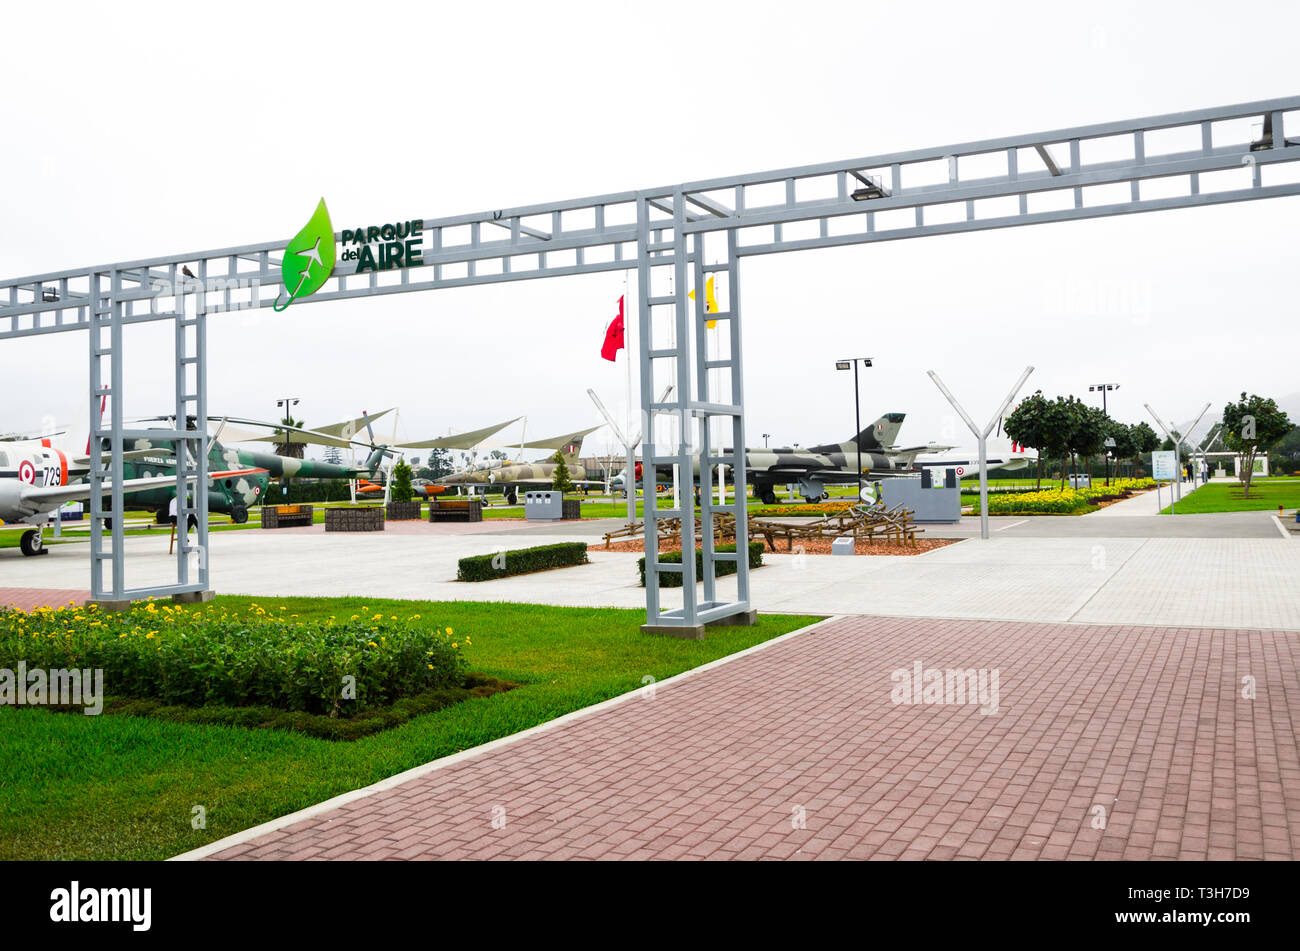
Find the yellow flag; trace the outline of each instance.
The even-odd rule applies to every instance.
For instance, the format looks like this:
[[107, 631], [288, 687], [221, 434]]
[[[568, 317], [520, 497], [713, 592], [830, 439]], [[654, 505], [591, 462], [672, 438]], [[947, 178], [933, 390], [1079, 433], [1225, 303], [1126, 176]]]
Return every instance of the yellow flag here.
[[[717, 313], [719, 308], [717, 302], [715, 294], [714, 276], [710, 275], [706, 280], [705, 291], [705, 313]], [[709, 329], [712, 329], [716, 326], [717, 320], [711, 320], [706, 322]], [[695, 300], [695, 291], [691, 290], [688, 295], [691, 300]]]

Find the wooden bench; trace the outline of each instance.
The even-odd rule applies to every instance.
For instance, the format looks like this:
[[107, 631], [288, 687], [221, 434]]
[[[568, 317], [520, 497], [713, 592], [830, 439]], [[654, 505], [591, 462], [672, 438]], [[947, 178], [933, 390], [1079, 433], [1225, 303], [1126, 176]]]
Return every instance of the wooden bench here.
[[291, 505], [281, 505], [263, 506], [261, 527], [265, 529], [312, 526], [314, 517], [314, 506], [295, 504]]
[[435, 498], [430, 502], [428, 520], [432, 522], [447, 521], [482, 522], [482, 504], [479, 500], [457, 499], [443, 500]]

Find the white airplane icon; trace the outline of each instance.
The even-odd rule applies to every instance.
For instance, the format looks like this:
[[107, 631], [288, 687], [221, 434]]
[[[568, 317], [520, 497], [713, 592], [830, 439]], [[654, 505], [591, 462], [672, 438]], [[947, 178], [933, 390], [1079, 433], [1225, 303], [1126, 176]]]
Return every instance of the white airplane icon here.
[[304, 275], [310, 272], [310, 263], [314, 261], [318, 265], [323, 266], [323, 262], [320, 255], [320, 237], [318, 237], [314, 246], [309, 250], [300, 251], [296, 253], [308, 259], [309, 262], [304, 269]]

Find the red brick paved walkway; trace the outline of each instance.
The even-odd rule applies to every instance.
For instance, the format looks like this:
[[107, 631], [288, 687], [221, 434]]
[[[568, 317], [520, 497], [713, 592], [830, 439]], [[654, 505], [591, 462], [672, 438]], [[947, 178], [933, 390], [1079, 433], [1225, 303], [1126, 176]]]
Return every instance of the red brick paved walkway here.
[[[854, 617], [831, 624], [588, 717], [418, 777], [218, 853], [221, 858], [909, 858], [1291, 859], [1300, 854], [1300, 690], [1296, 633], [1064, 625]], [[891, 702], [892, 670], [925, 667], [990, 668], [999, 671], [999, 713], [985, 716], [971, 705], [904, 705]], [[1255, 677], [1257, 698], [1242, 699], [1242, 677]], [[1106, 810], [1105, 830], [1092, 827], [1098, 805]]]
[[12, 588], [0, 587], [0, 607], [10, 607], [23, 611], [30, 611], [43, 606], [58, 608], [68, 606], [69, 601], [81, 606], [92, 595], [89, 590], [71, 589], [25, 588]]

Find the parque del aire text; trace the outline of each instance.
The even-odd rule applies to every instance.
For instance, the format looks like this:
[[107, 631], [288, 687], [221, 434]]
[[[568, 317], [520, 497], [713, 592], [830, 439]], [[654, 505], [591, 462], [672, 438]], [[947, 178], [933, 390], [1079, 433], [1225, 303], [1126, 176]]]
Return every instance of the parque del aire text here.
[[342, 250], [339, 258], [344, 261], [355, 260], [357, 264], [356, 273], [422, 265], [423, 218], [403, 222], [391, 223], [353, 230], [347, 228], [341, 232]]

